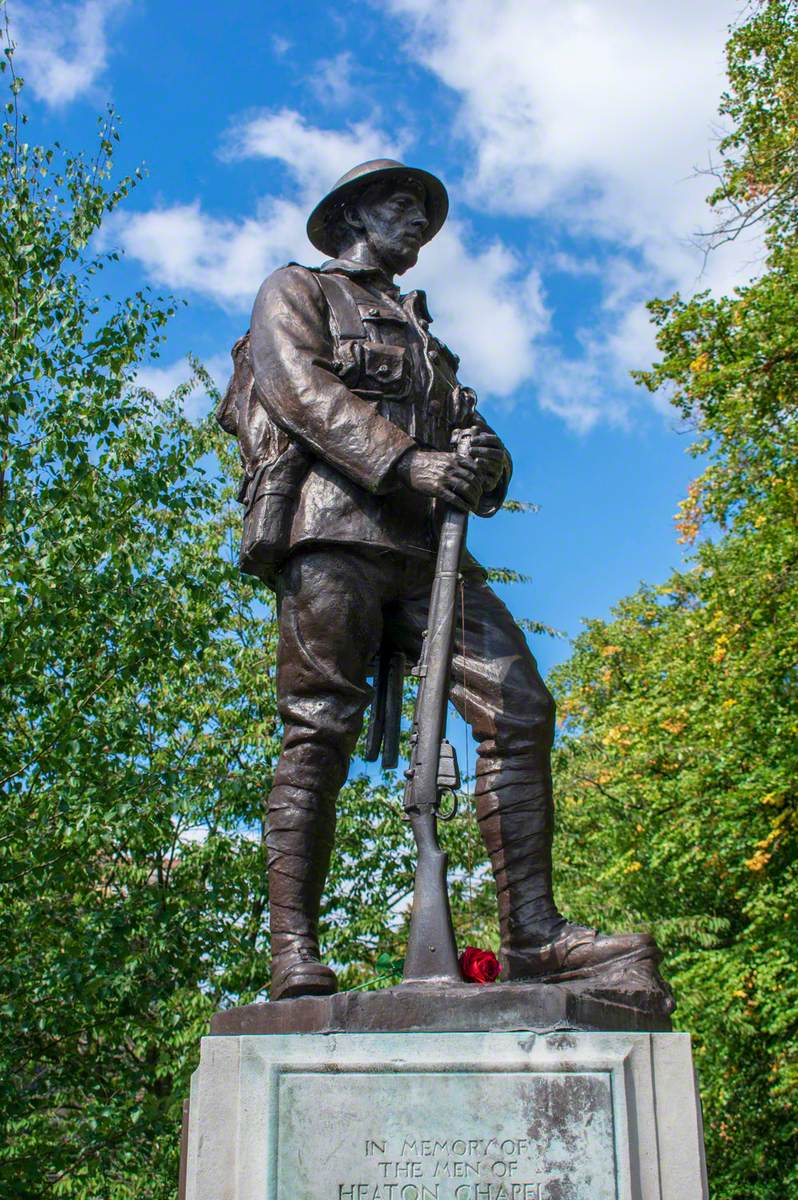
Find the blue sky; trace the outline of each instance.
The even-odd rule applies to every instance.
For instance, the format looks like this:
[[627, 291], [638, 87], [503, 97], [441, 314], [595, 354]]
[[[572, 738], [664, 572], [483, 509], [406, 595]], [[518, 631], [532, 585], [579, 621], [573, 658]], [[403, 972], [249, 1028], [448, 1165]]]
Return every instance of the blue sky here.
[[[757, 245], [730, 245], [705, 264], [694, 234], [710, 225], [706, 177], [695, 174], [716, 156], [725, 33], [743, 7], [728, 0], [671, 0], [667, 5], [637, 0], [388, 0], [354, 3], [138, 0], [70, 0], [61, 4], [7, 0], [35, 140], [89, 146], [97, 114], [111, 100], [123, 116], [120, 169], [147, 163], [149, 176], [108, 228], [105, 242], [125, 251], [120, 280], [127, 289], [148, 283], [189, 301], [175, 320], [160, 361], [143, 371], [143, 382], [165, 391], [185, 377], [185, 353], [197, 353], [221, 381], [226, 376], [230, 345], [245, 329], [260, 279], [285, 260], [320, 261], [304, 236], [305, 215], [340, 173], [368, 157], [395, 155], [440, 174], [451, 193], [450, 219], [406, 281], [426, 288], [438, 333], [462, 356], [461, 379], [477, 388], [482, 409], [509, 445], [515, 460], [514, 496], [541, 504], [539, 514], [472, 522], [471, 548], [488, 565], [508, 565], [532, 576], [532, 584], [506, 589], [511, 609], [576, 634], [584, 617], [601, 616], [642, 580], [659, 581], [681, 560], [671, 518], [697, 465], [684, 454], [689, 439], [665, 404], [630, 384], [628, 371], [649, 365], [655, 350], [643, 303], [650, 297], [707, 286], [725, 292], [757, 268]], [[537, 638], [532, 643], [544, 672], [566, 655], [568, 645]]]

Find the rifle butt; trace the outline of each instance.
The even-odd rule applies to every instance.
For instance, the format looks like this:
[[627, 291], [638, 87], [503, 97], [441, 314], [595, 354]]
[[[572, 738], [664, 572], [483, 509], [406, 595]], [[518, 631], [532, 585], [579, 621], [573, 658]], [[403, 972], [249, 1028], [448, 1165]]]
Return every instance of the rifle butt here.
[[462, 982], [452, 924], [447, 885], [447, 854], [441, 850], [437, 842], [434, 812], [425, 812], [411, 815], [418, 853], [410, 929], [404, 969], [404, 983], [453, 984]]

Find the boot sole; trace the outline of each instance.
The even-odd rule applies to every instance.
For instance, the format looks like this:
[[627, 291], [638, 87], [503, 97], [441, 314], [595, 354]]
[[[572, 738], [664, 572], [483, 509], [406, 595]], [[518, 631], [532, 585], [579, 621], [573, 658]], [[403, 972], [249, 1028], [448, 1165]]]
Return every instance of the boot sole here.
[[334, 972], [320, 964], [314, 969], [303, 964], [288, 971], [285, 980], [275, 985], [273, 981], [270, 993], [270, 1002], [278, 1002], [283, 999], [290, 999], [305, 996], [321, 996], [334, 994], [337, 990], [337, 982]]

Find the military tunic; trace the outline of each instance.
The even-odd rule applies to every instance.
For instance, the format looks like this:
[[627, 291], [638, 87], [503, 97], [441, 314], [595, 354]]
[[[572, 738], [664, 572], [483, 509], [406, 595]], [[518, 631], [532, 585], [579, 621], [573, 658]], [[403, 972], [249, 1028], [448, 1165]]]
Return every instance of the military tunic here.
[[[435, 509], [433, 500], [402, 485], [394, 471], [397, 461], [412, 446], [443, 451], [451, 449], [452, 432], [463, 420], [464, 391], [457, 381], [458, 358], [431, 333], [425, 294], [416, 290], [404, 296], [375, 269], [344, 260], [330, 260], [320, 270], [341, 292], [340, 302], [332, 311], [315, 271], [293, 264], [274, 272], [264, 283], [256, 299], [251, 326], [252, 367], [260, 399], [274, 421], [314, 456], [299, 494], [290, 534], [290, 549], [309, 543], [343, 543], [430, 556], [436, 548]], [[511, 472], [509, 454], [499, 485], [483, 497], [477, 511], [482, 517], [492, 515], [503, 502]], [[488, 428], [480, 416], [476, 424]]]

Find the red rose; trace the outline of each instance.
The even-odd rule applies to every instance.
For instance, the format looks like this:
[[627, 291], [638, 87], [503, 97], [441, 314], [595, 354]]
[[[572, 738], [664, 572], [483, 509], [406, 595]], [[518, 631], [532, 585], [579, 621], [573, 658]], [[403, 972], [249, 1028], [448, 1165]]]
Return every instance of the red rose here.
[[459, 963], [464, 981], [482, 984], [496, 982], [502, 968], [495, 954], [491, 951], [468, 946], [459, 957]]

